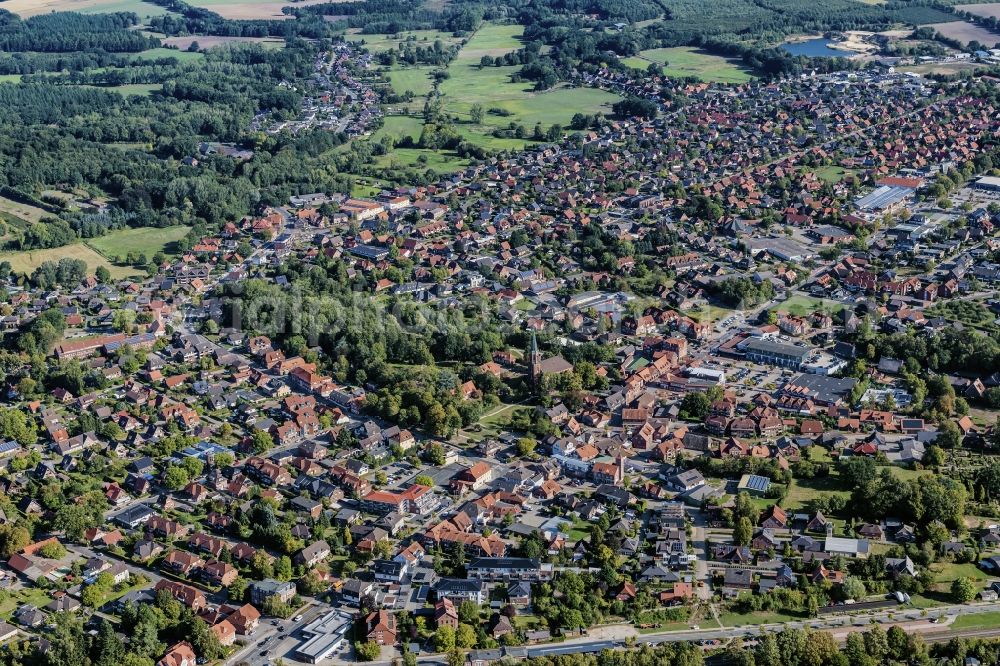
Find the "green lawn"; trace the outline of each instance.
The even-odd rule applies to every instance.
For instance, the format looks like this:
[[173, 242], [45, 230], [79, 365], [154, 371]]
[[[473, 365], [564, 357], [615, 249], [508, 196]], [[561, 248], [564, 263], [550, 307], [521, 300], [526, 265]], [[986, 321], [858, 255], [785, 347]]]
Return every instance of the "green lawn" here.
[[967, 577], [977, 582], [977, 584], [983, 584], [989, 579], [975, 564], [969, 563], [962, 564], [956, 563], [941, 562], [930, 565], [930, 567], [935, 576], [936, 585], [949, 585], [957, 579]]
[[800, 316], [809, 315], [819, 310], [827, 313], [831, 315], [838, 313], [843, 310], [845, 306], [841, 303], [833, 300], [816, 298], [796, 294], [776, 306], [774, 309], [779, 312], [785, 312], [793, 315]]
[[825, 497], [839, 496], [846, 499], [850, 497], [850, 491], [841, 484], [839, 477], [836, 473], [832, 473], [828, 476], [809, 479], [793, 479], [786, 497], [782, 504], [784, 509], [798, 510], [808, 505], [810, 501]]
[[408, 91], [412, 92], [417, 97], [424, 97], [430, 93], [433, 88], [433, 81], [431, 74], [437, 67], [419, 67], [397, 68], [386, 73], [395, 92], [401, 95]]
[[379, 141], [384, 136], [390, 136], [399, 139], [405, 136], [410, 136], [415, 140], [419, 138], [424, 124], [422, 118], [410, 116], [386, 116], [382, 127], [373, 133], [372, 140]]
[[515, 24], [501, 24], [487, 23], [481, 27], [459, 53], [458, 60], [473, 61], [478, 64], [483, 55], [500, 56], [516, 50], [522, 46], [520, 39], [523, 33], [523, 27]]
[[719, 618], [720, 622], [726, 627], [732, 627], [801, 621], [806, 618], [801, 616], [780, 612], [758, 612], [743, 614], [732, 612], [722, 613]]
[[984, 613], [960, 615], [955, 620], [950, 627], [953, 630], [962, 630], [991, 629], [1000, 626], [1000, 611], [993, 611]]
[[465, 158], [461, 158], [456, 155], [415, 148], [404, 149], [398, 147], [385, 155], [377, 157], [375, 161], [378, 166], [391, 168], [412, 167], [420, 170], [433, 169], [440, 173], [448, 173], [457, 171], [468, 166], [470, 162]]
[[119, 255], [124, 256], [131, 252], [146, 254], [147, 258], [151, 258], [154, 254], [161, 251], [170, 254], [177, 254], [174, 244], [185, 236], [191, 228], [186, 226], [176, 226], [164, 228], [148, 228], [126, 229], [114, 231], [104, 236], [94, 238], [87, 241], [89, 245], [105, 256], [112, 257]]
[[845, 176], [855, 174], [853, 170], [846, 169], [835, 165], [827, 165], [817, 169], [803, 168], [804, 171], [813, 171], [819, 178], [825, 182], [833, 184], [842, 181]]
[[653, 49], [642, 51], [637, 55], [623, 60], [624, 64], [639, 69], [645, 69], [652, 63], [662, 64], [665, 75], [676, 77], [695, 77], [703, 81], [725, 83], [743, 83], [751, 80], [752, 76], [738, 61], [709, 53], [692, 47], [674, 47]]
[[17, 74], [5, 74], [0, 76], [0, 83], [20, 83], [23, 75]]

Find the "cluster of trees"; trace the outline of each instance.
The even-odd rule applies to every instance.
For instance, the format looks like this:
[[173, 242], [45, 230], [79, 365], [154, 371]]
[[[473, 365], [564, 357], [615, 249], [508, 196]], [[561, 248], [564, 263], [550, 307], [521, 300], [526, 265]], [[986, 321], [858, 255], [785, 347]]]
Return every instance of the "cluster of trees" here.
[[969, 491], [962, 482], [946, 476], [927, 474], [915, 479], [903, 481], [893, 474], [890, 468], [880, 468], [872, 457], [855, 456], [847, 459], [840, 467], [841, 477], [852, 490], [850, 509], [852, 515], [875, 521], [891, 516], [896, 516], [923, 529], [936, 522], [953, 529], [961, 526]]
[[768, 280], [763, 280], [759, 283], [749, 278], [741, 277], [728, 279], [712, 283], [711, 290], [722, 302], [731, 307], [737, 307], [742, 309], [750, 308], [768, 301], [774, 298], [774, 285]]
[[137, 52], [159, 46], [160, 41], [132, 28], [139, 23], [138, 16], [130, 11], [105, 14], [81, 14], [69, 12], [42, 14], [23, 20], [8, 11], [0, 9], [0, 51], [71, 52], [102, 50], [108, 52]]

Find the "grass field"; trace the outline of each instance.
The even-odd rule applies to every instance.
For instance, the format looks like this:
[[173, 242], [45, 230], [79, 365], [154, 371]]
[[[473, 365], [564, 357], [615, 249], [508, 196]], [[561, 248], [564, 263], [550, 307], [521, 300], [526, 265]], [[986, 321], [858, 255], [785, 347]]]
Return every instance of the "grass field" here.
[[695, 77], [704, 81], [727, 83], [742, 83], [750, 80], [753, 76], [736, 61], [691, 47], [673, 47], [641, 51], [638, 55], [623, 60], [624, 64], [639, 69], [646, 69], [651, 62], [663, 65], [664, 73], [669, 76], [678, 77]]
[[991, 629], [1000, 626], [1000, 611], [993, 611], [982, 613], [961, 615], [957, 617], [950, 627], [953, 630], [964, 630]]
[[423, 119], [411, 116], [405, 116], [395, 115], [393, 116], [385, 116], [383, 126], [372, 134], [372, 140], [378, 141], [385, 136], [389, 136], [399, 139], [405, 136], [409, 136], [415, 139], [419, 138], [423, 127]]
[[0, 83], [19, 83], [22, 79], [22, 75], [18, 74], [4, 74], [0, 76]]
[[846, 169], [835, 165], [827, 165], [814, 170], [806, 168], [805, 170], [812, 170], [816, 176], [825, 182], [833, 184], [842, 181], [846, 176], [855, 174], [853, 170]]
[[469, 160], [446, 152], [438, 152], [417, 148], [397, 148], [387, 154], [374, 159], [378, 166], [391, 168], [408, 167], [413, 167], [421, 170], [426, 169], [433, 169], [440, 173], [451, 173], [464, 168], [469, 165]]
[[53, 216], [43, 209], [6, 198], [0, 197], [0, 212], [5, 213], [17, 218], [30, 222], [38, 222], [42, 217]]
[[424, 97], [430, 93], [433, 87], [433, 81], [430, 73], [437, 68], [431, 67], [396, 68], [387, 73], [392, 87], [397, 94], [403, 94], [408, 90], [418, 97]]
[[134, 12], [141, 18], [166, 14], [167, 10], [154, 4], [138, 0], [8, 0], [0, 4], [1, 8], [26, 18], [37, 15], [61, 11], [71, 11], [83, 13]]
[[8, 261], [14, 273], [24, 273], [29, 274], [46, 261], [58, 262], [62, 258], [80, 259], [87, 264], [88, 273], [93, 273], [99, 265], [106, 267], [114, 279], [133, 276], [137, 272], [130, 268], [114, 266], [96, 251], [80, 242], [72, 245], [51, 249], [10, 253], [0, 253], [0, 260]]
[[487, 113], [482, 125], [469, 134], [489, 135], [494, 127], [505, 127], [512, 121], [526, 126], [529, 130], [537, 123], [547, 126], [556, 123], [567, 125], [574, 113], [609, 113], [611, 104], [619, 99], [616, 95], [595, 89], [564, 87], [542, 92], [534, 92], [532, 82], [513, 83], [509, 78], [519, 67], [494, 67], [480, 68], [479, 61], [486, 54], [498, 55], [518, 48], [520, 43], [517, 38], [521, 33], [521, 27], [499, 24], [485, 24], [466, 44], [448, 70], [450, 77], [441, 83], [440, 87], [446, 111], [467, 119], [473, 104], [480, 104], [487, 109], [495, 107], [503, 109], [512, 115], [500, 116]]
[[810, 314], [818, 310], [832, 314], [838, 313], [843, 310], [845, 306], [841, 302], [826, 299], [822, 299], [799, 295], [794, 295], [778, 305], [774, 309], [780, 312], [785, 312], [797, 316], [802, 316]]
[[252, 43], [260, 45], [264, 48], [282, 49], [285, 43], [283, 39], [279, 39], [267, 37], [210, 36], [196, 35], [194, 36], [186, 36], [170, 37], [163, 40], [164, 44], [175, 47], [182, 51], [186, 51], [193, 43], [197, 43], [200, 50], [236, 43]]
[[159, 48], [154, 48], [136, 54], [134, 60], [149, 60], [174, 57], [181, 63], [195, 61], [204, 58], [204, 54], [197, 52], [191, 52], [177, 49]]
[[86, 243], [106, 257], [113, 257], [117, 255], [126, 256], [129, 252], [144, 253], [149, 259], [156, 253], [161, 251], [167, 254], [177, 254], [175, 243], [184, 237], [191, 228], [186, 226], [176, 226], [164, 228], [142, 228], [117, 230], [106, 235], [88, 240]]
[[347, 41], [357, 42], [363, 42], [366, 48], [372, 52], [380, 52], [397, 49], [401, 43], [411, 38], [418, 44], [426, 46], [431, 45], [436, 40], [440, 40], [447, 45], [458, 43], [462, 40], [454, 37], [451, 33], [433, 30], [415, 30], [392, 34], [362, 34], [358, 32], [350, 32], [344, 36]]

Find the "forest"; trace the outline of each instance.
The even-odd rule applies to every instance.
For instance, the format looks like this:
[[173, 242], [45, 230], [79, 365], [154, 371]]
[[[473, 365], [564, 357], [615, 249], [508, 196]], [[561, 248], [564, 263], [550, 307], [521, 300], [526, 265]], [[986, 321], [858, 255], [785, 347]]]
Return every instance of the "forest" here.
[[[343, 143], [343, 137], [328, 132], [264, 138], [247, 132], [250, 119], [261, 109], [269, 109], [276, 118], [296, 116], [301, 104], [301, 93], [278, 85], [282, 80], [308, 78], [316, 52], [323, 45], [294, 40], [284, 50], [267, 50], [255, 45], [240, 45], [214, 50], [196, 61], [180, 64], [176, 60], [44, 75], [26, 75], [21, 85], [0, 85], [0, 191], [6, 197], [41, 205], [60, 221], [28, 225], [20, 237], [7, 242], [14, 250], [55, 247], [126, 226], [209, 225], [253, 213], [261, 203], [284, 203], [292, 193], [348, 186], [335, 172], [315, 170], [313, 163], [320, 153]], [[70, 212], [39, 201], [42, 191], [53, 187], [81, 189], [94, 195], [112, 197], [116, 203], [105, 214]], [[221, 156], [201, 156], [197, 167], [183, 163], [184, 158], [195, 155], [202, 140], [252, 145], [256, 159], [243, 163]], [[133, 83], [161, 84], [160, 90], [148, 96], [122, 95], [113, 86]], [[29, 69], [60, 66], [61, 60], [32, 60], [37, 54], [28, 57]], [[111, 142], [123, 146], [109, 149]]]
[[70, 12], [43, 14], [24, 20], [0, 8], [0, 51], [23, 51], [67, 53], [100, 49], [107, 52], [139, 52], [159, 45], [159, 41], [132, 29], [140, 21], [134, 13], [127, 12], [87, 15]]

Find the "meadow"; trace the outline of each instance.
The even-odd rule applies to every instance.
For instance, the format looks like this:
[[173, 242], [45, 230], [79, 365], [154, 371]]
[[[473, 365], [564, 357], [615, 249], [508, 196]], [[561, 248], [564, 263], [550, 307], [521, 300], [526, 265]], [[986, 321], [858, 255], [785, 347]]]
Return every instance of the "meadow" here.
[[427, 67], [394, 68], [387, 73], [391, 86], [396, 93], [403, 94], [408, 91], [412, 92], [415, 97], [426, 97], [433, 88], [433, 81], [430, 74], [437, 68]]
[[236, 43], [253, 43], [258, 44], [265, 48], [279, 49], [284, 47], [284, 40], [275, 38], [255, 37], [219, 36], [192, 35], [186, 36], [170, 37], [162, 40], [164, 45], [175, 47], [182, 51], [186, 51], [193, 43], [197, 43], [199, 48], [203, 50], [213, 47]]
[[707, 82], [732, 83], [743, 83], [749, 81], [753, 76], [736, 61], [691, 47], [673, 47], [641, 51], [638, 55], [623, 60], [624, 65], [645, 70], [652, 63], [662, 64], [665, 75], [675, 77], [694, 77]]
[[96, 251], [81, 242], [68, 246], [43, 250], [26, 251], [9, 253], [0, 253], [0, 261], [6, 261], [10, 263], [12, 270], [16, 273], [30, 274], [43, 263], [47, 261], [57, 262], [63, 258], [80, 259], [86, 263], [88, 272], [92, 274], [99, 265], [107, 268], [112, 276], [117, 279], [136, 275], [137, 271], [131, 268], [115, 266]]
[[184, 225], [164, 228], [153, 228], [153, 227], [117, 230], [104, 236], [88, 239], [86, 243], [106, 257], [124, 256], [131, 252], [144, 253], [149, 259], [156, 253], [161, 251], [167, 254], [177, 254], [175, 243], [183, 238], [191, 228]]
[[0, 196], [0, 212], [7, 214], [24, 221], [31, 222], [37, 222], [43, 217], [52, 217], [52, 215], [43, 209], [6, 198]]
[[153, 60], [165, 58], [175, 58], [182, 63], [194, 61], [204, 58], [204, 54], [200, 53], [177, 49], [163, 48], [155, 48], [137, 53], [132, 60], [138, 61], [147, 60]]
[[510, 78], [520, 67], [480, 67], [479, 62], [483, 55], [499, 55], [519, 48], [520, 25], [486, 24], [464, 45], [454, 62], [448, 68], [449, 77], [439, 85], [445, 111], [470, 121], [471, 106], [479, 104], [488, 109], [502, 109], [505, 115], [487, 113], [481, 126], [472, 126], [474, 130], [468, 134], [471, 141], [475, 135], [490, 135], [494, 128], [506, 127], [512, 122], [525, 125], [529, 130], [537, 123], [547, 126], [557, 123], [566, 126], [575, 113], [610, 113], [612, 104], [620, 98], [611, 93], [595, 89], [564, 86], [545, 91], [535, 91], [531, 81], [513, 82]]
[[421, 46], [427, 46], [438, 40], [447, 45], [459, 43], [462, 39], [454, 37], [452, 33], [433, 30], [414, 30], [391, 34], [363, 34], [355, 30], [348, 32], [345, 36], [345, 40], [357, 43], [363, 43], [366, 49], [374, 53], [397, 49], [401, 43], [411, 39]]

